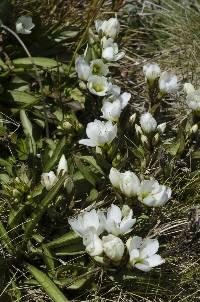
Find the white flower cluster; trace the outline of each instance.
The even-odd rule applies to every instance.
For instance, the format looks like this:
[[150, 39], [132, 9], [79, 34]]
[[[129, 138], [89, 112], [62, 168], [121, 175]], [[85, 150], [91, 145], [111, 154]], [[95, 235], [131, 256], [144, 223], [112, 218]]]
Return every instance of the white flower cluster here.
[[52, 171], [44, 173], [42, 173], [41, 178], [41, 183], [48, 191], [55, 185], [59, 178], [59, 177], [63, 175], [63, 174], [68, 172], [68, 164], [64, 154], [63, 154], [60, 159], [57, 169], [56, 174]]
[[89, 62], [86, 61], [87, 48], [84, 56], [80, 56], [76, 59], [75, 68], [80, 80], [86, 81], [88, 90], [93, 94], [98, 96], [105, 97], [103, 100], [103, 104], [101, 110], [102, 113], [101, 118], [107, 121], [101, 121], [96, 119], [92, 122], [88, 123], [86, 130], [86, 133], [88, 138], [80, 140], [79, 143], [92, 147], [101, 147], [105, 144], [109, 144], [117, 135], [117, 127], [115, 123], [118, 121], [123, 110], [127, 105], [131, 97], [131, 94], [126, 92], [122, 93], [120, 87], [112, 84], [110, 80], [106, 77], [109, 73], [108, 62], [112, 61], [116, 61], [120, 59], [124, 56], [124, 52], [119, 52], [117, 43], [113, 41], [117, 36], [119, 32], [120, 26], [119, 22], [117, 18], [111, 18], [106, 21], [97, 20], [95, 25], [98, 35], [97, 39], [100, 39], [99, 46], [101, 50], [101, 58], [94, 59]]
[[146, 81], [151, 85], [157, 80], [158, 82], [159, 91], [163, 94], [173, 93], [177, 91], [178, 89], [178, 81], [177, 76], [170, 72], [164, 71], [165, 72], [161, 72], [161, 70], [158, 64], [154, 63], [149, 63], [143, 66], [143, 72], [145, 76]]
[[113, 264], [118, 265], [121, 263], [122, 259], [127, 257], [125, 250], [127, 249], [129, 253], [129, 264], [138, 269], [144, 271], [149, 271], [154, 267], [160, 265], [165, 262], [157, 253], [159, 246], [158, 240], [148, 238], [143, 240], [141, 237], [136, 236], [129, 238], [125, 245], [122, 236], [131, 232], [136, 221], [133, 217], [133, 211], [126, 205], [123, 206], [122, 210], [116, 205], [112, 204], [110, 208], [108, 209], [106, 214], [100, 210], [92, 210], [78, 215], [78, 217], [69, 219], [69, 223], [74, 231], [81, 237], [83, 238], [83, 243], [85, 246], [86, 251], [90, 256], [101, 258], [103, 263], [106, 256]]
[[171, 189], [165, 185], [161, 185], [155, 180], [144, 180], [140, 182], [139, 178], [137, 176], [134, 172], [128, 171], [121, 173], [115, 168], [111, 168], [109, 176], [110, 181], [113, 186], [121, 191], [125, 196], [130, 198], [137, 196], [138, 200], [144, 204], [148, 206], [159, 207], [165, 204], [171, 197]]

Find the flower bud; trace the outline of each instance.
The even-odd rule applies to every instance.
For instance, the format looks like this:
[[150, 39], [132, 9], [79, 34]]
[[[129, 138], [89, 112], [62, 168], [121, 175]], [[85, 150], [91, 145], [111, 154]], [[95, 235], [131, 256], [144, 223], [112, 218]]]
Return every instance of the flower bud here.
[[122, 193], [126, 196], [130, 198], [131, 197], [136, 196], [139, 191], [140, 187], [140, 181], [136, 174], [130, 171], [125, 171], [127, 172], [121, 173], [120, 182], [120, 189]]
[[198, 124], [195, 124], [191, 127], [190, 132], [192, 133], [196, 133], [198, 130]]
[[61, 172], [63, 176], [63, 174], [68, 172], [68, 164], [64, 154], [63, 154], [60, 159], [57, 170], [57, 174], [58, 176]]
[[190, 83], [185, 83], [183, 89], [186, 94], [189, 94], [194, 92], [195, 90], [194, 86]]
[[162, 134], [163, 134], [166, 128], [166, 122], [162, 123], [157, 126], [157, 130]]
[[120, 187], [120, 177], [121, 173], [116, 169], [112, 167], [110, 171], [109, 177], [110, 181], [113, 186], [113, 187], [118, 188]]
[[119, 262], [122, 258], [124, 253], [124, 248], [125, 250], [124, 244], [120, 238], [115, 236], [111, 234], [110, 234], [106, 236], [103, 236], [102, 240], [103, 244], [103, 248], [104, 252], [108, 258], [115, 262]]
[[137, 135], [142, 134], [142, 130], [140, 126], [137, 124], [135, 124], [135, 128], [136, 132]]
[[170, 72], [165, 71], [165, 72], [162, 73], [159, 80], [159, 86], [160, 92], [164, 94], [169, 93], [173, 93], [177, 91], [178, 89], [178, 81], [177, 76]]
[[129, 122], [133, 124], [135, 122], [136, 118], [136, 113], [135, 113], [131, 115], [129, 119]]
[[143, 131], [148, 134], [155, 131], [157, 127], [157, 123], [155, 119], [153, 117], [151, 113], [147, 112], [147, 113], [142, 114], [140, 120], [140, 124]]
[[150, 83], [155, 81], [160, 76], [161, 72], [159, 65], [155, 63], [149, 63], [143, 66], [143, 72], [147, 81], [151, 82]]
[[41, 178], [41, 182], [42, 184], [46, 189], [47, 190], [49, 191], [56, 183], [58, 179], [54, 172], [52, 171], [51, 171], [47, 173], [42, 173]]

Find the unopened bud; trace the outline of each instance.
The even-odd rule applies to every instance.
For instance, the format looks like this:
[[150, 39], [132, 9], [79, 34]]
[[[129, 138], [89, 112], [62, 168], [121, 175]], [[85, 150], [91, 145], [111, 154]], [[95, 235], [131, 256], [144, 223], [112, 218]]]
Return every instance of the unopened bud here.
[[62, 125], [63, 129], [68, 130], [70, 130], [72, 128], [72, 124], [70, 122], [66, 121], [65, 122], [64, 121]]
[[135, 121], [136, 117], [136, 113], [135, 113], [131, 115], [129, 119], [129, 122], [133, 124]]
[[147, 145], [148, 147], [149, 144], [147, 136], [146, 136], [142, 134], [141, 136], [141, 140], [143, 144], [143, 145]]
[[152, 144], [155, 146], [156, 146], [160, 139], [160, 134], [158, 133], [156, 133], [153, 138], [152, 140]]
[[191, 133], [196, 133], [198, 130], [198, 124], [196, 124], [192, 126], [190, 130]]
[[190, 83], [185, 83], [183, 89], [186, 94], [189, 94], [194, 92], [195, 90], [194, 86]]
[[137, 124], [135, 124], [135, 128], [136, 132], [137, 135], [141, 134], [142, 136], [142, 131], [141, 127]]

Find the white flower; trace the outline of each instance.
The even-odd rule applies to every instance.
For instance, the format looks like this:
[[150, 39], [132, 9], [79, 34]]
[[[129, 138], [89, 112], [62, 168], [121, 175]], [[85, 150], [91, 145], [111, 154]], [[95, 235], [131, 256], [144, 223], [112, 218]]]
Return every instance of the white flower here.
[[122, 107], [120, 102], [121, 101], [117, 100], [113, 102], [105, 101], [104, 102], [101, 110], [103, 114], [101, 117], [109, 121], [113, 121], [114, 122], [118, 121], [122, 111]]
[[129, 102], [131, 98], [131, 94], [126, 92], [122, 93], [121, 95], [119, 95], [118, 99], [120, 100], [122, 108], [123, 109], [126, 107]]
[[86, 247], [86, 252], [92, 256], [94, 257], [97, 256], [101, 255], [103, 252], [103, 246], [102, 241], [94, 230], [89, 230], [89, 231], [85, 233], [83, 239], [83, 243]]
[[109, 93], [111, 96], [112, 97], [115, 99], [120, 95], [121, 91], [121, 87], [120, 87], [117, 85], [112, 85], [111, 90], [110, 88]]
[[[129, 93], [124, 92], [124, 93], [120, 95], [116, 98], [116, 96], [112, 96], [109, 98], [105, 100], [104, 99], [103, 105], [101, 110], [103, 114], [101, 117], [107, 120], [114, 121], [112, 122], [116, 122], [118, 121], [123, 110], [127, 105], [131, 97], [131, 94]], [[111, 101], [112, 98], [114, 98], [114, 101]]]
[[79, 214], [77, 218], [69, 218], [68, 221], [72, 229], [81, 237], [87, 236], [88, 232], [92, 232], [98, 234], [96, 235], [100, 235], [103, 232], [104, 228], [100, 220], [100, 213], [93, 209], [89, 212], [87, 212]]
[[129, 207], [127, 211], [127, 205], [126, 208], [126, 212], [123, 208], [121, 212], [119, 207], [113, 204], [112, 204], [110, 208], [107, 211], [107, 215], [101, 212], [100, 217], [102, 224], [108, 233], [111, 233], [116, 236], [126, 234], [132, 231], [132, 226], [136, 223], [136, 219], [134, 218], [133, 217], [133, 212]]
[[178, 82], [177, 76], [173, 74], [170, 72], [164, 71], [166, 72], [162, 72], [160, 77], [159, 80], [159, 88], [162, 93], [173, 93], [177, 91], [178, 87], [178, 85], [177, 80]]
[[68, 172], [68, 164], [64, 154], [63, 154], [60, 159], [57, 170], [57, 175], [60, 175], [61, 172], [63, 176], [63, 174]]
[[103, 58], [107, 61], [117, 61], [123, 58], [125, 54], [124, 52], [119, 52], [118, 46], [116, 42], [115, 44], [112, 38], [106, 39], [106, 37], [103, 37], [101, 41], [102, 47], [102, 58]]
[[92, 75], [105, 76], [108, 74], [109, 70], [107, 65], [105, 64], [104, 63], [101, 59], [95, 59], [97, 60], [92, 60], [90, 64], [90, 68], [91, 72]]
[[164, 205], [171, 197], [171, 189], [168, 187], [164, 185], [160, 185], [157, 180], [145, 180], [141, 182], [140, 191], [138, 195], [138, 199], [143, 203], [148, 206], [158, 207]]
[[128, 197], [131, 197], [136, 196], [140, 189], [140, 181], [136, 174], [130, 171], [125, 171], [127, 172], [121, 173], [120, 182], [120, 189], [123, 194]]
[[141, 237], [135, 236], [133, 238], [129, 238], [129, 239], [126, 244], [129, 252], [131, 265], [136, 268], [145, 272], [149, 271], [154, 267], [158, 266], [164, 263], [165, 261], [161, 256], [157, 254], [159, 247], [159, 243], [157, 239], [142, 239]]
[[96, 31], [99, 33], [101, 33], [106, 36], [115, 39], [115, 38], [118, 34], [120, 30], [120, 24], [117, 18], [111, 18], [108, 20], [103, 21], [99, 20], [96, 20], [95, 23]]
[[132, 197], [137, 195], [137, 194], [140, 190], [140, 181], [136, 174], [130, 171], [127, 171], [123, 173], [120, 173], [117, 169], [113, 168], [111, 168], [109, 176], [110, 181], [113, 186], [120, 189], [123, 194], [128, 197]]
[[121, 239], [111, 234], [102, 237], [103, 247], [104, 252], [108, 258], [115, 262], [119, 262], [122, 259], [124, 252], [125, 249], [124, 244]]
[[89, 77], [87, 86], [90, 92], [93, 94], [100, 96], [105, 96], [111, 87], [113, 85], [109, 82], [108, 82], [107, 78], [103, 76], [99, 76], [95, 75]]
[[155, 131], [157, 127], [157, 123], [155, 119], [153, 117], [151, 113], [147, 112], [147, 113], [142, 114], [140, 120], [140, 124], [143, 131], [148, 134], [149, 133], [153, 132]]
[[89, 65], [85, 60], [83, 56], [80, 56], [76, 59], [75, 64], [75, 69], [78, 75], [78, 78], [83, 81], [87, 81], [89, 77], [90, 73], [90, 67]]
[[196, 111], [200, 110], [200, 89], [199, 89], [195, 90], [195, 91], [188, 94], [186, 98], [186, 102], [189, 108], [195, 111]]
[[166, 122], [162, 123], [157, 126], [157, 130], [162, 134], [163, 134], [166, 128]]
[[161, 72], [159, 65], [155, 63], [149, 63], [143, 66], [143, 72], [145, 76], [146, 80], [151, 81], [149, 82], [154, 81], [160, 76]]
[[195, 90], [194, 86], [190, 83], [186, 83], [185, 82], [184, 87], [183, 89], [186, 94], [189, 94], [195, 92]]
[[58, 179], [54, 172], [52, 171], [51, 171], [47, 173], [42, 173], [41, 178], [41, 183], [46, 189], [47, 190], [49, 191], [56, 183], [58, 180]]
[[31, 34], [31, 30], [35, 27], [35, 25], [32, 21], [32, 18], [29, 16], [21, 16], [17, 19], [16, 24], [16, 32], [22, 34]]
[[116, 169], [112, 167], [110, 171], [109, 177], [110, 181], [113, 186], [114, 187], [119, 189], [120, 187], [120, 179], [121, 173]]
[[86, 145], [92, 147], [98, 146], [102, 146], [107, 143], [110, 143], [117, 135], [117, 126], [112, 124], [113, 123], [109, 121], [105, 122], [100, 121], [95, 119], [95, 121], [87, 124], [86, 133], [88, 137], [88, 139], [83, 139], [78, 142], [81, 144]]

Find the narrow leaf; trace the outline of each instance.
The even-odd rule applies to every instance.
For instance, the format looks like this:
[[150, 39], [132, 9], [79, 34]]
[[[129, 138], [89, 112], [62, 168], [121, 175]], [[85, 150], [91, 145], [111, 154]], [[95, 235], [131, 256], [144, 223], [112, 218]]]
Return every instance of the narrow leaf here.
[[51, 299], [55, 302], [67, 302], [69, 301], [64, 295], [50, 278], [45, 274], [41, 271], [35, 267], [29, 264], [26, 265], [26, 266], [28, 270], [38, 282]]

